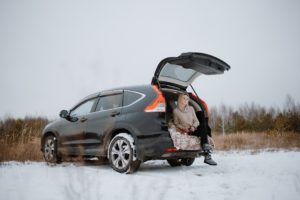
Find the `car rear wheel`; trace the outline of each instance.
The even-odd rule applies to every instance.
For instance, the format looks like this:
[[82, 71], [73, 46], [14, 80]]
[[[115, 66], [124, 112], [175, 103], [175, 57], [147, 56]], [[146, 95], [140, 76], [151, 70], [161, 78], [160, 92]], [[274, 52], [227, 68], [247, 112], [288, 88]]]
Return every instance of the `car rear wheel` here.
[[44, 158], [47, 163], [61, 163], [62, 159], [57, 153], [57, 141], [55, 136], [50, 135], [45, 138], [45, 141], [43, 147], [43, 152]]
[[109, 146], [108, 152], [109, 162], [112, 168], [116, 171], [122, 173], [126, 172], [127, 173], [132, 173], [138, 169], [141, 163], [141, 161], [135, 158], [134, 151], [135, 149], [134, 140], [131, 135], [130, 135], [126, 133], [120, 133], [113, 138], [110, 143]]

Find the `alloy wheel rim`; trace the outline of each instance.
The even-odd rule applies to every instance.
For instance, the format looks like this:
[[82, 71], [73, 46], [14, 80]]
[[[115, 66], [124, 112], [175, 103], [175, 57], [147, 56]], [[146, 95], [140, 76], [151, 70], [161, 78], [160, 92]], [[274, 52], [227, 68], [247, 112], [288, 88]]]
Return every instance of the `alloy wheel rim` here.
[[114, 143], [112, 147], [111, 154], [112, 162], [115, 167], [119, 169], [124, 169], [128, 164], [130, 160], [130, 153], [131, 155], [130, 147], [129, 143], [122, 139], [119, 139]]
[[51, 160], [54, 156], [54, 140], [52, 139], [48, 139], [45, 143], [44, 150], [44, 154], [47, 161]]

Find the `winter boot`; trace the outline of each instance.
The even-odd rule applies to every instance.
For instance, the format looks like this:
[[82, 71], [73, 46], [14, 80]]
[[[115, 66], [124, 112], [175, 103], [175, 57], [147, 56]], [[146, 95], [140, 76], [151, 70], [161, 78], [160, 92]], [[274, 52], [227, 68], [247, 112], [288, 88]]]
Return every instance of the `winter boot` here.
[[210, 144], [206, 143], [202, 145], [202, 148], [205, 155], [204, 163], [211, 165], [217, 165], [217, 163], [212, 159], [211, 154], [213, 149], [212, 148]]
[[208, 164], [209, 165], [217, 165], [217, 164], [212, 158], [210, 153], [209, 153], [205, 155], [204, 163]]
[[208, 154], [212, 153], [212, 149], [213, 150], [210, 144], [206, 143], [202, 145], [202, 149], [204, 153]]

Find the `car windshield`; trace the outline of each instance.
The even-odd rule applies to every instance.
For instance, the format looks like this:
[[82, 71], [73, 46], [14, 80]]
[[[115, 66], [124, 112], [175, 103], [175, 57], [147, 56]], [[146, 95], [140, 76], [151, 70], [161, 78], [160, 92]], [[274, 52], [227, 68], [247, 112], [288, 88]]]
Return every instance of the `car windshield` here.
[[166, 63], [162, 69], [160, 76], [167, 77], [181, 81], [186, 82], [190, 80], [197, 72], [192, 69], [187, 69], [182, 67], [182, 66], [174, 64]]

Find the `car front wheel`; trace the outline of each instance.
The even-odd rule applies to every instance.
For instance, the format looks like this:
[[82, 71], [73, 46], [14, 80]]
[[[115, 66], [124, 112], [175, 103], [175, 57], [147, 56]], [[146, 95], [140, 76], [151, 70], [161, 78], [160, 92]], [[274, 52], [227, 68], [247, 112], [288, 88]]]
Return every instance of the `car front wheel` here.
[[179, 159], [168, 159], [167, 162], [168, 162], [170, 166], [174, 167], [182, 165], [189, 166], [191, 166], [195, 160], [195, 158], [181, 158]]
[[195, 159], [196, 158], [182, 158], [181, 161], [182, 164], [186, 166], [190, 166], [194, 163]]
[[51, 136], [47, 136], [45, 139], [43, 147], [43, 152], [44, 158], [47, 163], [60, 163], [62, 159], [57, 154], [57, 141], [55, 136], [49, 135]]
[[127, 173], [132, 173], [138, 169], [141, 163], [135, 156], [134, 154], [135, 148], [134, 140], [131, 135], [130, 135], [126, 133], [121, 133], [117, 135], [111, 140], [111, 141], [109, 145], [108, 152], [109, 162], [112, 168], [116, 171], [122, 173], [126, 172]]
[[179, 159], [168, 159], [167, 162], [168, 162], [170, 166], [174, 167], [182, 165], [181, 164], [181, 160]]

